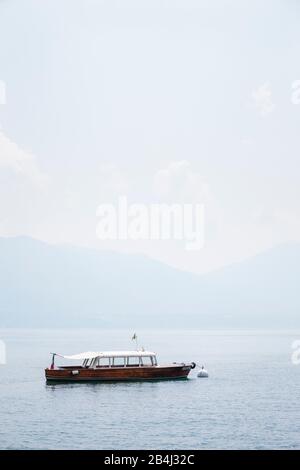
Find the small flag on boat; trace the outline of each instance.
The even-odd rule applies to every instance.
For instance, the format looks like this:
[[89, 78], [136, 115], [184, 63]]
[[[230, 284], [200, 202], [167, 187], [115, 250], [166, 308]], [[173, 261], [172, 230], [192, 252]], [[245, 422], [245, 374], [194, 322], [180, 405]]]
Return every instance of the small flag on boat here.
[[136, 350], [138, 350], [138, 342], [136, 333], [134, 333], [134, 335], [132, 337], [132, 341], [135, 341], [136, 343]]

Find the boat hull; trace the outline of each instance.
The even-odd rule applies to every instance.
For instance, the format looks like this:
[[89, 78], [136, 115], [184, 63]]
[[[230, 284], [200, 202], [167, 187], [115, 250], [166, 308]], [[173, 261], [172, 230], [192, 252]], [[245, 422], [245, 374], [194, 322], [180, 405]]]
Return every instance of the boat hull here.
[[175, 364], [177, 365], [163, 366], [132, 367], [120, 368], [116, 367], [98, 368], [93, 369], [78, 367], [69, 367], [54, 369], [46, 369], [45, 372], [47, 383], [60, 382], [94, 382], [117, 381], [136, 381], [159, 380], [186, 379], [189, 373], [192, 368], [192, 364]]

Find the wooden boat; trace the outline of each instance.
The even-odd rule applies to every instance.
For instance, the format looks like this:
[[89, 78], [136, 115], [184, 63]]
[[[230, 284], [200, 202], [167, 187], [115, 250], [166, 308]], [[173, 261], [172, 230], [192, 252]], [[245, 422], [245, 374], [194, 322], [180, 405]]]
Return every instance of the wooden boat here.
[[[194, 363], [174, 363], [162, 365], [158, 364], [156, 354], [153, 352], [141, 350], [143, 351], [117, 351], [95, 352], [87, 352], [70, 356], [64, 356], [54, 353], [52, 355], [52, 363], [50, 367], [45, 369], [45, 375], [47, 383], [60, 382], [86, 382], [109, 381], [123, 381], [177, 379], [187, 379], [189, 372], [197, 365]], [[56, 367], [55, 362], [56, 356], [71, 360], [83, 361], [81, 365], [69, 366], [70, 365]]]

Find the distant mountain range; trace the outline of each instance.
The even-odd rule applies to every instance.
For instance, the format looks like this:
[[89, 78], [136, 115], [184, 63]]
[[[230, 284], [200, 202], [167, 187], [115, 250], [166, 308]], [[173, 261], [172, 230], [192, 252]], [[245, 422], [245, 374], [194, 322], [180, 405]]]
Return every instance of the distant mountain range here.
[[281, 245], [252, 258], [208, 274], [198, 275], [177, 270], [144, 256], [119, 254], [63, 245], [51, 245], [26, 237], [0, 238], [0, 327], [122, 327], [135, 328], [139, 327], [200, 328], [287, 328], [300, 327], [300, 295], [299, 290], [300, 268], [300, 244], [296, 243]]

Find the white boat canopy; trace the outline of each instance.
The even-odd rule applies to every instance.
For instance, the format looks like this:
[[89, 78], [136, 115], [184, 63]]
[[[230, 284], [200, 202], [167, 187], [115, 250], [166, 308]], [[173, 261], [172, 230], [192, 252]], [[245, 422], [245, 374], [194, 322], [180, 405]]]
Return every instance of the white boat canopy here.
[[73, 355], [63, 355], [55, 353], [55, 355], [66, 359], [73, 360], [81, 360], [98, 358], [106, 358], [129, 357], [143, 357], [156, 356], [156, 353], [148, 351], [144, 351], [113, 351], [93, 352], [91, 351]]

